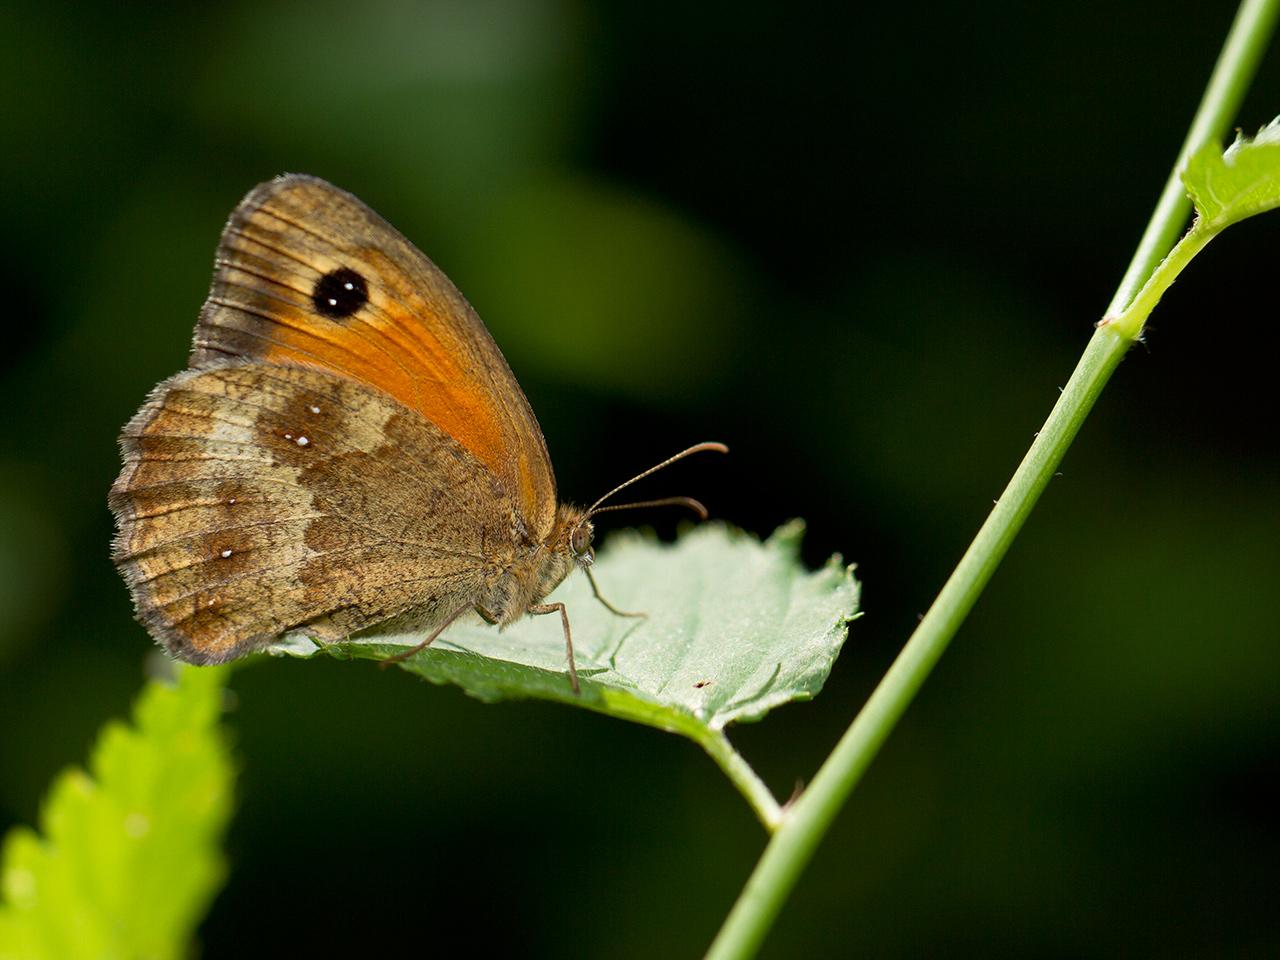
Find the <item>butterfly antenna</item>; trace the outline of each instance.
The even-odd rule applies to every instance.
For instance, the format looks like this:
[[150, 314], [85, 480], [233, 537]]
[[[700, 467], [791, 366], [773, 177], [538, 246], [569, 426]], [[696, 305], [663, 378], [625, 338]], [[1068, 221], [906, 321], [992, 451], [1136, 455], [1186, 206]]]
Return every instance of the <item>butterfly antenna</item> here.
[[644, 508], [673, 505], [687, 507], [703, 520], [707, 519], [709, 515], [707, 508], [699, 501], [690, 497], [680, 496], [670, 497], [646, 501], [604, 506], [595, 510], [593, 514], [637, 508]]
[[717, 442], [703, 442], [689, 447], [646, 470], [609, 491], [588, 508], [584, 516], [584, 520], [597, 513], [632, 507], [674, 504], [688, 505], [705, 519], [707, 511], [698, 501], [683, 497], [668, 498], [661, 500], [601, 508], [601, 504], [622, 490], [680, 460], [698, 452], [710, 451], [728, 454], [728, 448], [725, 444]]

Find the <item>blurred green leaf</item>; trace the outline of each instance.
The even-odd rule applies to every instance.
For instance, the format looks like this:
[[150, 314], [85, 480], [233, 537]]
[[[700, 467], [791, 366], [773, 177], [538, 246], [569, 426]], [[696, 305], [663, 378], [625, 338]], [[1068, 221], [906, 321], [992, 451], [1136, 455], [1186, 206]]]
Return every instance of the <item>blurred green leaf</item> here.
[[[435, 683], [454, 683], [484, 701], [529, 697], [554, 700], [683, 734], [702, 742], [731, 722], [756, 720], [781, 703], [814, 697], [822, 687], [857, 612], [859, 584], [837, 556], [818, 572], [807, 572], [797, 557], [804, 524], [794, 520], [764, 542], [722, 524], [702, 524], [669, 546], [634, 532], [612, 537], [593, 568], [602, 593], [621, 609], [646, 611], [647, 619], [615, 617], [592, 597], [587, 577], [572, 574], [550, 598], [567, 603], [583, 692], [575, 697], [567, 679], [562, 625], [556, 616], [528, 617], [502, 631], [479, 622], [461, 622], [401, 666]], [[422, 632], [371, 632], [326, 649], [335, 654], [380, 659], [423, 640]], [[295, 653], [315, 652], [315, 645], [305, 640], [282, 648]]]
[[65, 532], [59, 513], [60, 502], [48, 493], [53, 486], [47, 473], [35, 465], [0, 458], [0, 664], [22, 646], [37, 644], [42, 638], [40, 629], [51, 616], [69, 589], [67, 581], [68, 553]]
[[8, 834], [0, 861], [0, 960], [168, 958], [186, 955], [193, 930], [226, 874], [218, 843], [231, 810], [232, 766], [218, 723], [227, 668], [182, 668], [176, 686], [151, 681], [135, 706], [133, 725], [112, 721], [105, 726], [89, 761], [89, 772], [72, 767], [56, 778], [41, 812], [41, 834], [21, 826]]
[[[374, 204], [434, 256], [440, 256], [438, 232], [450, 232], [474, 212], [477, 199], [528, 167], [559, 156], [572, 133], [584, 90], [569, 66], [577, 34], [572, 6], [564, 2], [416, 3], [382, 0], [361, 4], [324, 0], [305, 4], [239, 4], [219, 13], [217, 42], [193, 91], [192, 115], [210, 137], [234, 137], [264, 150], [277, 167], [261, 174], [295, 170], [326, 175], [373, 203], [372, 185], [421, 212], [423, 231], [416, 231], [387, 205]], [[364, 180], [340, 175], [345, 169], [363, 171]]]
[[754, 298], [729, 247], [703, 225], [652, 198], [580, 176], [546, 176], [494, 196], [489, 217], [452, 275], [473, 301], [508, 357], [519, 357], [522, 368], [611, 392], [625, 392], [651, 400], [696, 395], [719, 380], [739, 342], [742, 305]]
[[1207, 228], [1216, 232], [1235, 222], [1280, 206], [1280, 117], [1261, 129], [1256, 137], [1251, 139], [1238, 134], [1236, 140], [1222, 153], [1217, 143], [1210, 142], [1190, 158], [1182, 174], [1182, 179], [1201, 219]]

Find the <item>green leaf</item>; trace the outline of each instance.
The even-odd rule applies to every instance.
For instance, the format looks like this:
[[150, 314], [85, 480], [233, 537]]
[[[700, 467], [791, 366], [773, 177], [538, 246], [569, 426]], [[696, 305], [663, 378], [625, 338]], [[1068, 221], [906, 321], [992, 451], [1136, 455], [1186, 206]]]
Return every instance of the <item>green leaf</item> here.
[[176, 686], [150, 681], [137, 703], [132, 725], [113, 720], [104, 726], [89, 761], [89, 773], [74, 767], [57, 776], [41, 811], [41, 833], [20, 826], [8, 833], [0, 860], [0, 960], [174, 958], [187, 954], [193, 931], [226, 874], [218, 844], [231, 810], [232, 765], [218, 723], [227, 668], [181, 668]]
[[1280, 117], [1261, 129], [1255, 138], [1246, 138], [1238, 133], [1235, 141], [1223, 153], [1213, 141], [1205, 145], [1189, 159], [1182, 173], [1183, 182], [1195, 206], [1204, 227], [1215, 233], [1235, 222], [1280, 206]]
[[[593, 598], [587, 577], [574, 572], [550, 598], [567, 604], [583, 691], [575, 697], [567, 679], [564, 640], [559, 616], [527, 617], [501, 631], [478, 620], [458, 622], [431, 646], [400, 665], [435, 683], [455, 683], [483, 701], [530, 697], [554, 700], [680, 733], [704, 743], [731, 722], [757, 720], [779, 704], [815, 696], [824, 683], [857, 609], [859, 586], [837, 556], [818, 572], [807, 572], [797, 557], [804, 524], [796, 521], [779, 529], [766, 543], [721, 524], [702, 524], [669, 546], [632, 531], [612, 537], [592, 568], [604, 596], [620, 609], [647, 612], [645, 619], [617, 617]], [[421, 642], [424, 632], [373, 632], [324, 648], [336, 655], [381, 659]], [[295, 640], [284, 652], [306, 655], [315, 645]]]

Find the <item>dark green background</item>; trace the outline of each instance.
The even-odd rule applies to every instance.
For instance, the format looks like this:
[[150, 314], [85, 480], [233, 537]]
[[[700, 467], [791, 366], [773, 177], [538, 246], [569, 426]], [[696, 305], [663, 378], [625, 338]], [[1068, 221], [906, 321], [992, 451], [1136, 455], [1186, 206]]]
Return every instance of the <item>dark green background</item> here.
[[[703, 497], [717, 515], [764, 534], [792, 515], [809, 520], [808, 560], [840, 551], [860, 565], [866, 607], [822, 697], [735, 732], [735, 740], [781, 795], [812, 774], [939, 588], [1050, 407], [1120, 276], [1163, 182], [1233, 13], [1230, 5], [1197, 3], [884, 5], [499, 2], [246, 3], [127, 10], [115, 4], [7, 4], [0, 14], [4, 426], [0, 462], [0, 826], [33, 820], [49, 777], [84, 755], [100, 722], [127, 711], [152, 648], [107, 557], [116, 432], [155, 382], [182, 368], [222, 220], [251, 185], [285, 170], [321, 174], [366, 199], [442, 265], [484, 315], [539, 414], [565, 497], [582, 501], [692, 440], [724, 439], [734, 454], [676, 467], [647, 489]], [[765, 956], [1274, 956], [1280, 940], [1276, 907], [1280, 532], [1271, 335], [1280, 216], [1236, 226], [1201, 256], [1157, 310], [1148, 341], [1125, 361], [992, 586], [823, 845], [770, 940]], [[509, 955], [633, 958], [700, 954], [754, 863], [764, 838], [745, 805], [696, 747], [660, 733], [542, 703], [489, 706], [366, 664], [263, 662], [234, 676], [239, 808], [228, 842], [233, 874], [201, 931], [205, 956], [386, 955], [405, 940], [427, 950], [450, 938]], [[1280, 63], [1269, 59], [1238, 121], [1250, 131], [1280, 112]]]

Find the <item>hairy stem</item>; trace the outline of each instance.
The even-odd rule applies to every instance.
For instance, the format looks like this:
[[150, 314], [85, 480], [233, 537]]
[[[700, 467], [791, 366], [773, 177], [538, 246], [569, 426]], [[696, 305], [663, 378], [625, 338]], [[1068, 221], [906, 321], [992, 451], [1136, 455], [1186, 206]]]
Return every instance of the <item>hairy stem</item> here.
[[[1117, 319], [1127, 305], [1123, 323], [1108, 322], [1097, 327], [1068, 383], [1000, 499], [912, 637], [799, 800], [789, 808], [707, 955], [715, 960], [753, 956], [826, 831], [976, 601], [1044, 489], [1094, 403], [1165, 288], [1205, 241], [1198, 238], [1180, 249], [1183, 256], [1169, 260], [1156, 285], [1146, 283], [1171, 248], [1191, 209], [1177, 179], [1176, 166], [1106, 316]], [[1243, 0], [1177, 162], [1225, 130], [1233, 118], [1273, 30], [1280, 0]]]
[[752, 807], [760, 821], [770, 833], [776, 832], [783, 820], [783, 811], [770, 790], [745, 760], [732, 746], [724, 734], [717, 731], [698, 738], [698, 742], [717, 764]]

